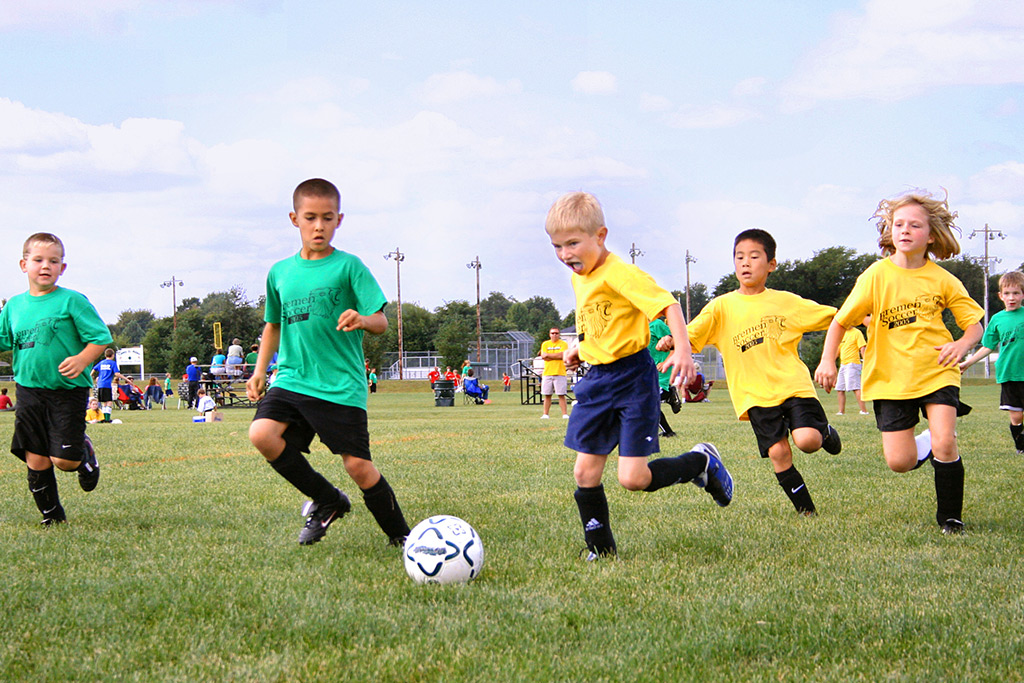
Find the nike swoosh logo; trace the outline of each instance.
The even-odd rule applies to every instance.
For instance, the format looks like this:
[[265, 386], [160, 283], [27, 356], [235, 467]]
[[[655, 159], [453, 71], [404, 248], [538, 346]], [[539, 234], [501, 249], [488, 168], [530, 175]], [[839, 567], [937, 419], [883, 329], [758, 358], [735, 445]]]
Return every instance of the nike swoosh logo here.
[[802, 484], [801, 485], [792, 489], [791, 488], [791, 493], [795, 494], [796, 493], [802, 489], [806, 485]]
[[62, 444], [62, 449], [72, 448], [70, 444], [64, 444], [63, 446]]
[[44, 491], [48, 487], [44, 486], [37, 489], [31, 488], [30, 486], [30, 491], [32, 494]]
[[328, 526], [333, 520], [336, 516], [337, 513], [330, 515], [332, 516], [322, 522], [321, 523], [322, 528], [327, 528]]

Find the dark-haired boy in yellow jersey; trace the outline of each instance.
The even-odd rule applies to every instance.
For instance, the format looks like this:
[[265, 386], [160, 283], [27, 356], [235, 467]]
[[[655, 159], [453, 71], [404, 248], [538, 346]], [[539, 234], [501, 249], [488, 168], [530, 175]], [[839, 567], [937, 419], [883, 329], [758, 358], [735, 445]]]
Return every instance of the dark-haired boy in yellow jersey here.
[[767, 277], [776, 267], [774, 238], [764, 230], [752, 229], [741, 232], [735, 239], [733, 257], [739, 290], [714, 298], [688, 326], [691, 347], [697, 352], [707, 345], [715, 345], [723, 355], [730, 396], [739, 420], [749, 420], [754, 431], [761, 456], [770, 459], [779, 484], [800, 514], [813, 515], [816, 509], [805, 482], [793, 463], [790, 435], [795, 446], [807, 454], [822, 448], [834, 455], [842, 450], [839, 435], [829, 423], [819, 401], [808, 369], [798, 356], [797, 347], [804, 332], [827, 329], [836, 312], [834, 307], [821, 305], [792, 293], [765, 288]]

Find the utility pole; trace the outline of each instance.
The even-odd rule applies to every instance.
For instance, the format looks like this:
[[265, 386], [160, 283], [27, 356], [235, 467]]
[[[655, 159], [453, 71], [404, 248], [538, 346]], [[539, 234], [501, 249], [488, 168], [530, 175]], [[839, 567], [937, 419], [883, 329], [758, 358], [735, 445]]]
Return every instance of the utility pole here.
[[169, 287], [172, 288], [172, 301], [173, 327], [173, 331], [176, 331], [176, 287], [185, 285], [181, 280], [177, 280], [173, 275], [170, 280], [162, 283], [160, 288], [165, 288]]
[[476, 273], [476, 320], [477, 342], [477, 352], [476, 356], [477, 362], [481, 362], [481, 320], [480, 297], [480, 270], [482, 266], [478, 255], [475, 260], [467, 264], [467, 268], [475, 269]]
[[686, 283], [686, 289], [685, 293], [686, 297], [686, 322], [689, 323], [691, 319], [690, 278], [690, 263], [695, 263], [697, 259], [691, 256], [688, 248], [685, 253]]
[[635, 243], [632, 243], [629, 252], [628, 252], [631, 258], [631, 263], [635, 265], [635, 261], [636, 257], [645, 255], [643, 254], [645, 253], [636, 247]]
[[404, 351], [401, 294], [400, 283], [400, 263], [405, 260], [405, 256], [397, 246], [394, 251], [384, 255], [385, 260], [394, 259], [396, 263], [397, 285], [397, 310], [398, 332], [398, 362], [399, 380], [403, 380], [403, 365]]
[[[1001, 259], [989, 256], [989, 249], [988, 242], [997, 238], [1005, 239], [1005, 235], [1001, 231], [992, 229], [986, 223], [983, 229], [979, 230], [973, 230], [968, 238], [972, 239], [978, 234], [983, 235], [984, 245], [984, 256], [981, 258], [973, 258], [974, 263], [979, 261], [983, 264], [984, 281], [983, 286], [984, 318], [985, 326], [987, 329], [989, 318], [989, 289], [990, 263], [1000, 263]], [[987, 379], [990, 375], [990, 359], [986, 355], [985, 362], [985, 376]]]

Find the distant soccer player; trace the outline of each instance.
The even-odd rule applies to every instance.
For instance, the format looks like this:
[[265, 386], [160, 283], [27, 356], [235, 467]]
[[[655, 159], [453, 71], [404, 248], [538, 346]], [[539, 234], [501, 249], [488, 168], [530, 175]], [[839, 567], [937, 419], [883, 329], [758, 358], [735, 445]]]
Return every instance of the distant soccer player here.
[[959, 364], [961, 372], [989, 355], [998, 347], [999, 355], [996, 365], [996, 379], [1001, 388], [1000, 409], [1008, 411], [1010, 419], [1010, 430], [1017, 453], [1024, 454], [1024, 387], [1024, 311], [1021, 307], [1024, 300], [1024, 274], [1019, 271], [1010, 271], [999, 278], [999, 297], [1006, 308], [992, 316], [982, 338], [981, 346], [976, 352]]
[[560, 197], [551, 208], [544, 224], [557, 258], [573, 271], [572, 280], [576, 296], [577, 339], [564, 354], [566, 365], [576, 366], [582, 358], [592, 367], [574, 389], [578, 403], [570, 415], [564, 444], [577, 452], [574, 474], [578, 488], [574, 495], [582, 522], [589, 561], [618, 552], [611, 528], [608, 502], [601, 482], [608, 455], [618, 446], [618, 480], [627, 490], [648, 491], [690, 481], [705, 489], [721, 507], [730, 504], [734, 485], [713, 444], [701, 443], [683, 455], [648, 461], [646, 457], [659, 451], [659, 398], [658, 371], [648, 351], [649, 321], [665, 313], [669, 328], [676, 338], [676, 348], [662, 364], [685, 381], [695, 373], [680, 305], [647, 274], [608, 251], [604, 243], [608, 232], [601, 207], [594, 196], [578, 191]]
[[[943, 533], [955, 534], [963, 532], [964, 466], [956, 445], [956, 419], [961, 405], [959, 399], [960, 378], [959, 361], [981, 338], [983, 311], [956, 277], [929, 258], [946, 259], [961, 252], [953, 232], [956, 214], [949, 209], [947, 201], [925, 193], [912, 193], [893, 199], [882, 199], [875, 214], [879, 233], [878, 244], [884, 257], [863, 272], [829, 328], [815, 378], [827, 392], [833, 388], [836, 378], [835, 358], [844, 332], [871, 313], [862, 386], [863, 400], [872, 400], [878, 429], [882, 432], [883, 453], [889, 468], [897, 472], [909, 472], [932, 458], [937, 505], [936, 518]], [[955, 342], [942, 320], [942, 312], [948, 308], [965, 334]], [[923, 411], [930, 427], [915, 441], [914, 430]]]
[[[336, 249], [330, 244], [343, 217], [338, 189], [327, 180], [313, 179], [302, 182], [294, 191], [291, 221], [298, 228], [302, 246], [298, 253], [273, 265], [267, 277], [265, 321], [257, 362], [246, 387], [249, 400], [260, 401], [248, 434], [253, 444], [282, 477], [313, 500], [303, 508], [308, 518], [298, 537], [301, 545], [319, 542], [331, 524], [351, 509], [349, 498], [312, 467], [305, 456], [315, 433], [333, 453], [341, 455], [347, 473], [362, 491], [364, 502], [392, 545], [402, 545], [409, 529], [392, 489], [371, 460], [367, 422], [367, 388], [362, 343], [364, 330], [377, 335], [385, 332], [388, 323], [383, 311], [387, 300], [372, 274], [357, 257]], [[267, 369], [275, 351], [279, 351], [275, 384], [267, 391]]]
[[[854, 393], [861, 415], [868, 415], [861, 393], [862, 360], [867, 341], [859, 328], [853, 327], [845, 333], [840, 344], [839, 357], [839, 368], [836, 387], [838, 406], [837, 415], [844, 415], [846, 407], [846, 394], [850, 392]], [[866, 325], [869, 318], [864, 321]]]
[[12, 297], [0, 312], [0, 350], [13, 350], [13, 368], [16, 385], [17, 406], [11, 452], [27, 464], [28, 484], [45, 526], [65, 522], [66, 515], [59, 498], [54, 468], [77, 472], [81, 489], [91, 492], [98, 484], [100, 471], [91, 442], [85, 434], [85, 419], [91, 385], [91, 366], [113, 340], [109, 331], [93, 306], [84, 295], [56, 284], [66, 268], [64, 245], [58, 237], [49, 233], [35, 233], [25, 241], [20, 267], [28, 275], [29, 291]]
[[691, 346], [698, 351], [707, 345], [716, 345], [723, 357], [730, 396], [738, 419], [749, 420], [755, 434], [760, 455], [770, 460], [778, 482], [798, 513], [812, 516], [817, 511], [803, 477], [794, 464], [789, 436], [797, 448], [806, 453], [824, 449], [834, 455], [842, 450], [839, 435], [829, 422], [819, 401], [807, 367], [798, 355], [798, 345], [805, 332], [826, 329], [835, 314], [835, 307], [822, 305], [789, 292], [766, 288], [767, 276], [776, 268], [776, 242], [768, 232], [756, 228], [743, 231], [734, 239], [733, 258], [739, 289], [713, 299], [688, 325]]

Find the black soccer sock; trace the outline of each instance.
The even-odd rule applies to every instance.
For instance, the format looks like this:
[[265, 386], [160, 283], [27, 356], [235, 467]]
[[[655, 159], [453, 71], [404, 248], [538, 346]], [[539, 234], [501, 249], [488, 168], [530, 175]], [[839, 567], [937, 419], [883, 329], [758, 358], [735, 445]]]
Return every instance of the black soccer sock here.
[[284, 478], [301, 492], [319, 504], [330, 504], [336, 502], [339, 498], [338, 489], [313, 468], [308, 461], [298, 449], [290, 444], [286, 444], [285, 448], [279, 456], [269, 464]]
[[1013, 439], [1016, 450], [1020, 451], [1024, 450], [1024, 424], [1020, 425], [1015, 425], [1011, 423], [1010, 428], [1011, 435]]
[[38, 509], [46, 517], [63, 517], [58, 492], [58, 488], [54, 468], [51, 467], [45, 470], [40, 470], [27, 469], [27, 476], [28, 485]]
[[608, 505], [603, 485], [590, 488], [578, 487], [574, 494], [584, 529], [585, 541], [589, 550], [599, 555], [614, 555], [616, 551], [616, 546], [610, 526]]
[[932, 463], [934, 470], [937, 510], [936, 517], [938, 524], [943, 525], [948, 519], [962, 520], [962, 515], [965, 473], [962, 458], [952, 462], [940, 462], [933, 458]]
[[410, 530], [408, 526], [392, 489], [382, 474], [379, 481], [368, 489], [362, 490], [364, 502], [367, 507], [380, 527], [390, 540], [396, 540], [406, 537]]
[[676, 457], [661, 458], [648, 463], [652, 478], [650, 485], [643, 490], [650, 492], [679, 483], [688, 482], [701, 475], [707, 467], [708, 455], [694, 450]]
[[801, 475], [795, 467], [791, 466], [788, 470], [776, 473], [778, 482], [798, 512], [803, 513], [812, 513], [816, 510], [806, 485]]

